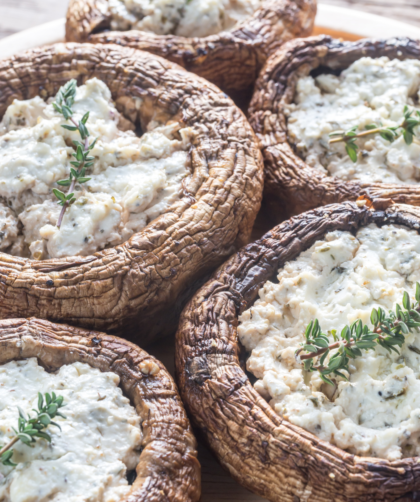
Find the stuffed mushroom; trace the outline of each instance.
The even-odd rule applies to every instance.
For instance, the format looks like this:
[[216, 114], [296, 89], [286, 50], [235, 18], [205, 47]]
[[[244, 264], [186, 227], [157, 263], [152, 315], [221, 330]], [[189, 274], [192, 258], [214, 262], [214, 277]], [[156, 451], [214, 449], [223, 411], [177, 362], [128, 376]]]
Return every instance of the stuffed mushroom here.
[[288, 216], [325, 204], [357, 199], [361, 194], [373, 198], [391, 198], [396, 202], [418, 204], [420, 200], [419, 128], [420, 50], [418, 42], [410, 39], [366, 40], [355, 42], [343, 42], [325, 36], [290, 42], [270, 59], [259, 78], [249, 111], [251, 123], [261, 143], [266, 169], [265, 192], [274, 212]]
[[1, 399], [0, 422], [0, 497], [4, 502], [73, 500], [102, 502], [147, 501], [198, 501], [200, 494], [200, 467], [197, 459], [196, 444], [174, 382], [162, 364], [130, 342], [98, 332], [87, 331], [32, 318], [0, 321], [0, 389]]
[[111, 46], [60, 44], [44, 49], [37, 49], [1, 62], [0, 135], [0, 272], [2, 284], [0, 314], [2, 318], [33, 315], [136, 337], [143, 343], [172, 329], [181, 305], [203, 275], [219, 264], [248, 239], [260, 203], [262, 188], [262, 161], [255, 137], [245, 118], [232, 102], [212, 85], [172, 64], [148, 53]]
[[100, 43], [115, 43], [148, 51], [171, 60], [214, 83], [228, 92], [246, 89], [254, 83], [265, 60], [286, 41], [299, 36], [311, 35], [316, 11], [316, 2], [312, 0], [273, 0], [249, 0], [232, 2], [216, 0], [178, 0], [172, 3], [165, 0], [146, 2], [135, 0], [72, 0], [67, 13], [66, 36], [68, 41]]
[[420, 213], [417, 207], [381, 201], [380, 210], [366, 200], [325, 206], [299, 215], [279, 225], [261, 239], [247, 246], [221, 267], [184, 309], [177, 335], [177, 375], [181, 394], [195, 422], [222, 464], [238, 482], [271, 501], [291, 502], [310, 500], [314, 502], [387, 501], [415, 500], [420, 492], [419, 460], [420, 404], [418, 388], [420, 305]]

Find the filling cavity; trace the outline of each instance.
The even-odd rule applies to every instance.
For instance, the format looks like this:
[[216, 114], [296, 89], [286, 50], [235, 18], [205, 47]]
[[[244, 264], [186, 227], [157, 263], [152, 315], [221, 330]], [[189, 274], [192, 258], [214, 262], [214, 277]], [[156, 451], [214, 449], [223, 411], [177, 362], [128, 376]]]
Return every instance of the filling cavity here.
[[63, 189], [56, 182], [69, 176], [74, 148], [73, 141], [80, 141], [80, 133], [60, 127], [70, 123], [39, 97], [23, 101], [15, 100], [8, 108], [0, 125], [0, 250], [18, 256], [38, 259], [57, 258], [76, 255], [88, 255], [107, 247], [112, 247], [124, 242], [169, 208], [181, 195], [183, 178], [191, 172], [188, 151], [191, 145], [192, 130], [173, 120], [160, 125], [153, 119], [144, 135], [138, 138], [133, 131], [134, 127], [119, 114], [112, 101], [109, 88], [95, 77], [77, 89], [74, 106], [74, 118], [78, 123], [87, 110], [91, 113], [87, 123], [92, 140], [98, 138], [91, 152], [94, 164], [85, 173], [91, 180], [76, 187], [74, 203], [67, 210], [60, 228], [56, 227], [61, 208], [52, 192], [52, 188]]
[[[413, 117], [418, 118], [415, 113], [419, 109], [420, 61], [414, 60], [398, 61], [384, 57], [376, 59], [363, 58], [355, 62], [339, 76], [324, 73], [315, 78], [308, 76], [300, 79], [297, 84], [295, 103], [288, 106], [288, 133], [291, 140], [295, 145], [298, 153], [309, 165], [325, 174], [348, 180], [358, 180], [368, 183], [376, 182], [414, 184], [420, 180], [420, 142], [415, 136], [412, 144], [407, 144], [402, 134], [391, 143], [379, 134], [368, 135], [357, 140], [358, 150], [357, 162], [353, 162], [346, 151], [344, 142], [330, 144], [330, 134], [339, 131], [349, 131], [352, 127], [357, 127], [356, 133], [367, 130], [373, 123], [380, 127], [396, 127], [404, 123], [404, 110], [407, 105], [413, 113]], [[418, 132], [417, 126], [413, 132]]]
[[129, 30], [134, 29], [153, 33], [159, 35], [171, 34], [186, 37], [206, 37], [223, 31], [230, 30], [255, 12], [259, 7], [261, 0], [133, 0], [108, 0], [112, 18], [111, 25], [111, 30]]
[[305, 340], [304, 333], [306, 327], [315, 317], [333, 344], [333, 330], [339, 331], [359, 318], [371, 327], [370, 316], [372, 308], [394, 309], [406, 290], [414, 298], [416, 282], [420, 280], [420, 235], [415, 231], [395, 225], [380, 227], [371, 225], [359, 230], [355, 236], [348, 232], [336, 231], [328, 234], [278, 272], [278, 284], [267, 282], [258, 293], [260, 297], [251, 308], [242, 314], [238, 331], [240, 341], [251, 353], [246, 366], [258, 379], [254, 386], [279, 414], [291, 422], [353, 454], [378, 457], [390, 460], [420, 455], [420, 333], [416, 331], [405, 335], [405, 341], [399, 353], [390, 353], [379, 345], [373, 350], [362, 350], [362, 356], [350, 360], [348, 381], [340, 377], [334, 378], [335, 386], [324, 383], [317, 372], [305, 372], [295, 354]]
[[126, 497], [130, 489], [126, 476], [128, 470], [134, 470], [139, 460], [142, 435], [139, 423], [140, 418], [118, 386], [120, 378], [113, 372], [103, 373], [86, 364], [79, 362], [61, 367], [57, 373], [48, 373], [33, 359], [11, 362], [0, 366], [0, 443], [8, 443], [15, 434], [12, 428], [17, 426], [20, 408], [27, 414], [37, 407], [38, 393], [46, 389], [64, 397], [63, 413], [67, 419], [57, 417], [55, 421], [62, 428], [48, 427], [51, 443], [44, 440], [37, 440], [32, 448], [19, 441], [14, 447], [13, 461], [19, 464], [15, 467], [0, 465], [0, 500], [4, 502], [56, 502], [73, 501], [117, 502]]

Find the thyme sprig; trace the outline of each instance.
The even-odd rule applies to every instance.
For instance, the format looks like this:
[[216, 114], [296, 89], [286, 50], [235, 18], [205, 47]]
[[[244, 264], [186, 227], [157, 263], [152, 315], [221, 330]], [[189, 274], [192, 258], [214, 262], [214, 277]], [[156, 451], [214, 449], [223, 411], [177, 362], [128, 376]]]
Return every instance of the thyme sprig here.
[[378, 134], [387, 141], [392, 142], [402, 135], [406, 144], [411, 145], [413, 141], [415, 134], [414, 128], [420, 125], [420, 113], [418, 110], [413, 118], [414, 110], [410, 110], [406, 105], [404, 111], [404, 119], [400, 125], [391, 127], [383, 127], [376, 124], [370, 124], [366, 126], [364, 131], [357, 133], [358, 126], [355, 126], [346, 131], [336, 131], [328, 135], [331, 137], [330, 144], [341, 142], [345, 143], [346, 151], [352, 161], [357, 163], [358, 151], [359, 148], [356, 142], [357, 139], [374, 134]]
[[[336, 330], [332, 330], [334, 343], [330, 344], [329, 338], [322, 330], [317, 319], [310, 322], [305, 331], [305, 342], [301, 343], [301, 348], [296, 351], [297, 360], [303, 363], [305, 370], [311, 372], [318, 371], [322, 380], [329, 384], [334, 385], [332, 381], [328, 376], [333, 375], [347, 379], [343, 371], [349, 372], [348, 364], [350, 360], [362, 356], [361, 350], [373, 349], [377, 346], [381, 346], [390, 352], [394, 351], [399, 353], [396, 347], [402, 347], [406, 335], [414, 329], [420, 328], [420, 284], [416, 283], [415, 303], [411, 301], [408, 293], [404, 292], [402, 300], [403, 309], [398, 303], [394, 311], [389, 310], [388, 315], [381, 307], [372, 310], [370, 318], [373, 328], [370, 328], [359, 319], [354, 322], [349, 326], [345, 326], [338, 336]], [[330, 357], [327, 362], [327, 358], [331, 351], [335, 351]]]
[[86, 112], [82, 118], [78, 123], [74, 120], [72, 107], [74, 103], [77, 86], [77, 82], [73, 79], [62, 86], [56, 96], [56, 100], [53, 104], [54, 109], [63, 116], [65, 120], [69, 120], [73, 125], [62, 125], [63, 128], [70, 131], [78, 131], [83, 142], [73, 141], [75, 148], [75, 152], [71, 154], [76, 159], [69, 163], [73, 166], [70, 170], [69, 178], [58, 181], [57, 184], [61, 186], [69, 187], [67, 194], [58, 189], [53, 189], [53, 192], [62, 208], [57, 223], [57, 227], [60, 228], [66, 209], [75, 202], [74, 191], [76, 183], [83, 184], [90, 180], [91, 178], [86, 177], [86, 169], [93, 165], [94, 158], [89, 155], [91, 150], [94, 148], [97, 138], [89, 145], [89, 132], [86, 125], [89, 117], [89, 112]]
[[63, 401], [63, 396], [56, 396], [53, 391], [51, 394], [45, 392], [45, 397], [40, 393], [38, 393], [38, 410], [32, 410], [37, 414], [33, 418], [28, 414], [28, 418], [23, 411], [19, 407], [18, 429], [13, 428], [15, 435], [13, 439], [0, 450], [0, 461], [3, 465], [15, 467], [17, 465], [11, 461], [14, 451], [11, 446], [20, 441], [27, 445], [32, 447], [38, 438], [44, 439], [51, 443], [51, 438], [49, 434], [44, 431], [50, 425], [57, 427], [61, 430], [60, 426], [52, 420], [57, 416], [67, 418], [58, 410], [64, 406]]

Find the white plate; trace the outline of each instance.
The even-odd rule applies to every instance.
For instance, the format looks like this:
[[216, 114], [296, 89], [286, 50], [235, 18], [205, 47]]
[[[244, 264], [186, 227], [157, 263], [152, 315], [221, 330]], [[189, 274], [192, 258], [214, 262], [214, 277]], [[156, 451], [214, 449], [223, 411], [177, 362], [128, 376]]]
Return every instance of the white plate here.
[[[388, 18], [350, 9], [328, 5], [319, 4], [316, 22], [316, 33], [342, 34], [345, 39], [348, 34], [353, 39], [361, 37], [384, 38], [399, 36], [405, 36], [420, 39], [420, 29], [415, 26]], [[63, 41], [65, 34], [65, 19], [59, 19], [15, 34], [0, 40], [0, 59], [2, 59], [31, 48]]]

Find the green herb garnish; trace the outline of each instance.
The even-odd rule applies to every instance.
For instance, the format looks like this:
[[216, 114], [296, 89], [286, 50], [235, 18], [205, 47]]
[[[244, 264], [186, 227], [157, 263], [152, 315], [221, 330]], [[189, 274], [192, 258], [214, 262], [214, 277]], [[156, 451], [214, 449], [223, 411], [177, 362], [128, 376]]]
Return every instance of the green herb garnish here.
[[358, 126], [353, 127], [347, 131], [336, 131], [330, 134], [331, 139], [330, 144], [341, 142], [345, 143], [346, 151], [352, 161], [356, 163], [358, 156], [358, 147], [356, 140], [363, 137], [374, 134], [378, 134], [387, 141], [392, 142], [403, 134], [405, 144], [411, 145], [415, 135], [414, 128], [420, 125], [420, 113], [418, 110], [415, 117], [412, 116], [414, 111], [405, 106], [404, 111], [404, 117], [403, 121], [399, 126], [389, 127], [382, 127], [375, 124], [371, 124], [366, 126], [364, 131], [357, 133]]
[[75, 148], [75, 152], [71, 155], [76, 159], [69, 163], [73, 166], [70, 170], [69, 178], [58, 181], [58, 185], [69, 187], [67, 194], [57, 189], [53, 189], [54, 194], [58, 200], [58, 204], [63, 206], [57, 222], [57, 227], [60, 228], [66, 209], [75, 202], [74, 194], [74, 190], [76, 183], [82, 184], [92, 179], [85, 176], [87, 168], [93, 166], [94, 157], [89, 156], [90, 151], [94, 148], [97, 138], [89, 146], [89, 132], [86, 125], [89, 117], [89, 112], [86, 112], [78, 124], [72, 117], [73, 113], [72, 107], [74, 102], [77, 86], [76, 80], [71, 80], [61, 87], [56, 97], [56, 102], [53, 103], [54, 109], [73, 124], [72, 126], [68, 125], [62, 125], [63, 128], [72, 131], [78, 131], [83, 142], [73, 141]]
[[[395, 311], [390, 310], [387, 315], [383, 308], [373, 309], [370, 317], [373, 328], [364, 325], [360, 319], [343, 328], [339, 336], [335, 330], [331, 331], [335, 342], [331, 344], [329, 338], [322, 330], [317, 319], [311, 322], [307, 327], [305, 333], [305, 342], [301, 343], [302, 347], [296, 351], [296, 358], [303, 363], [305, 370], [311, 372], [318, 371], [322, 380], [329, 384], [335, 385], [328, 376], [334, 375], [349, 380], [343, 371], [349, 372], [348, 364], [350, 360], [362, 356], [361, 350], [373, 349], [377, 346], [381, 346], [390, 352], [394, 351], [399, 353], [396, 347], [402, 347], [405, 340], [405, 335], [420, 327], [420, 284], [416, 283], [415, 303], [412, 304], [408, 293], [404, 292], [402, 300], [403, 308], [397, 303]], [[327, 357], [333, 349], [335, 351], [327, 362]]]
[[17, 464], [13, 463], [11, 459], [14, 453], [12, 446], [19, 441], [31, 447], [35, 443], [37, 438], [44, 439], [51, 443], [51, 438], [49, 434], [44, 431], [50, 425], [57, 427], [61, 430], [60, 426], [51, 420], [58, 416], [66, 418], [59, 410], [63, 405], [64, 398], [60, 396], [57, 397], [53, 391], [51, 394], [45, 392], [45, 404], [43, 395], [38, 392], [38, 410], [32, 410], [37, 414], [33, 419], [29, 414], [27, 418], [25, 414], [20, 408], [19, 410], [18, 429], [12, 428], [16, 434], [14, 438], [0, 450], [0, 461], [3, 465], [15, 467]]

